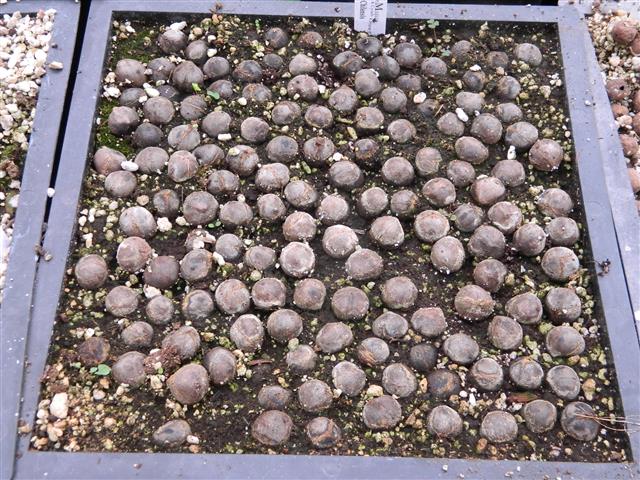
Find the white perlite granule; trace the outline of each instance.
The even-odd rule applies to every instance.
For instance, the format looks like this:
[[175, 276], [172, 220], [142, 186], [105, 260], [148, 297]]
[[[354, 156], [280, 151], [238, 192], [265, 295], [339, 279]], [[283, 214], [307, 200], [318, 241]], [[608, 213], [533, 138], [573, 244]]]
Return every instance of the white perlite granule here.
[[20, 180], [23, 159], [28, 148], [29, 135], [32, 129], [35, 112], [35, 104], [40, 84], [40, 80], [47, 71], [46, 59], [51, 37], [55, 10], [41, 11], [34, 15], [23, 15], [19, 12], [3, 15], [0, 19], [0, 176], [9, 185], [0, 199], [0, 301], [1, 303], [13, 229], [14, 207], [16, 203], [20, 185], [19, 181], [7, 182], [5, 177], [9, 176], [15, 180]]

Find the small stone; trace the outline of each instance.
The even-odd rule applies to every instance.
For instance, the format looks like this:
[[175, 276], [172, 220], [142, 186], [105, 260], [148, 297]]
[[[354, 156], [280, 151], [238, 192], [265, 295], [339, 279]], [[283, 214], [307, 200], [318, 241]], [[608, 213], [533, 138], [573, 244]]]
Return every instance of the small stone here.
[[509, 372], [511, 380], [520, 388], [530, 390], [538, 389], [542, 383], [544, 372], [540, 364], [530, 357], [521, 357], [510, 365]]
[[412, 395], [417, 390], [417, 380], [410, 368], [403, 364], [399, 363], [392, 363], [383, 370], [382, 377], [382, 384], [385, 390], [388, 393], [399, 398], [404, 398]]
[[564, 400], [574, 400], [580, 392], [580, 380], [576, 372], [571, 367], [564, 365], [558, 365], [548, 370], [546, 377], [546, 382], [554, 393], [560, 398]]
[[287, 442], [291, 434], [293, 423], [290, 417], [286, 413], [275, 410], [270, 410], [260, 414], [253, 423], [251, 427], [251, 431], [252, 437], [261, 443], [268, 446], [277, 446]]
[[278, 385], [265, 385], [260, 390], [258, 394], [258, 402], [261, 407], [267, 410], [284, 410], [291, 401], [293, 392]]
[[596, 392], [596, 383], [594, 379], [592, 378], [588, 378], [583, 382], [582, 386], [582, 390], [584, 394], [586, 399], [590, 401], [593, 400], [594, 395]]
[[317, 356], [313, 349], [307, 345], [299, 345], [294, 349], [289, 351], [286, 356], [286, 361], [287, 365], [292, 372], [300, 374], [308, 373], [314, 370], [316, 364]]
[[579, 355], [585, 350], [585, 341], [581, 334], [573, 328], [569, 326], [555, 326], [547, 333], [546, 340], [547, 351], [554, 357], [569, 357], [575, 355]]
[[527, 426], [533, 433], [543, 433], [552, 429], [555, 425], [557, 417], [557, 411], [555, 406], [549, 401], [541, 399], [537, 399], [525, 404], [523, 411], [523, 416]]
[[209, 387], [209, 377], [205, 368], [200, 365], [194, 364], [189, 364], [182, 367], [167, 379], [167, 384], [172, 394], [176, 400], [186, 405], [195, 404], [204, 398]]
[[353, 397], [359, 395], [366, 383], [366, 376], [365, 372], [353, 363], [348, 361], [342, 361], [335, 365], [331, 373], [334, 385], [338, 389], [347, 396]]
[[371, 337], [363, 340], [359, 345], [357, 349], [357, 357], [360, 362], [366, 365], [371, 366], [383, 364], [387, 359], [389, 357], [390, 351], [388, 344], [380, 338]]
[[600, 427], [597, 421], [592, 418], [595, 414], [591, 406], [583, 402], [573, 402], [566, 405], [561, 415], [561, 425], [563, 430], [574, 439], [585, 442], [594, 440], [598, 434]]
[[399, 276], [388, 279], [381, 287], [381, 299], [388, 308], [404, 310], [413, 306], [417, 299], [418, 295], [418, 290], [414, 283], [407, 276]]
[[236, 375], [236, 359], [232, 352], [222, 347], [215, 347], [208, 351], [203, 359], [203, 363], [209, 374], [211, 382], [216, 385], [222, 385], [231, 381]]
[[387, 430], [396, 426], [400, 421], [402, 417], [402, 410], [400, 404], [392, 396], [384, 395], [379, 397], [368, 400], [363, 409], [362, 413], [363, 421], [368, 428], [375, 430]]
[[470, 376], [472, 380], [481, 390], [488, 391], [495, 391], [502, 385], [504, 373], [501, 366], [492, 358], [485, 357], [474, 363], [470, 370]]
[[515, 418], [510, 413], [499, 411], [492, 411], [487, 414], [482, 421], [480, 429], [480, 435], [485, 438], [490, 442], [495, 443], [501, 443], [513, 441], [516, 439], [518, 432], [518, 427]]
[[229, 332], [230, 338], [241, 351], [249, 353], [253, 353], [260, 349], [264, 340], [264, 328], [262, 323], [257, 316], [249, 314], [239, 316], [232, 325]]
[[153, 441], [157, 446], [174, 448], [183, 444], [187, 441], [187, 437], [191, 434], [191, 429], [189, 425], [185, 420], [178, 419], [169, 421], [158, 428], [153, 435]]
[[433, 435], [439, 438], [452, 438], [457, 436], [462, 432], [463, 424], [462, 420], [459, 414], [449, 406], [443, 405], [438, 405], [430, 412], [427, 418], [427, 430]]
[[435, 398], [442, 399], [447, 399], [452, 395], [458, 394], [461, 390], [461, 381], [459, 375], [453, 371], [442, 369], [436, 369], [427, 375], [428, 385], [428, 390]]
[[365, 317], [369, 309], [369, 300], [365, 292], [355, 287], [345, 287], [336, 291], [333, 296], [331, 302], [331, 308], [336, 317], [341, 320], [347, 320], [351, 321], [361, 319]]
[[333, 395], [329, 386], [325, 382], [315, 379], [307, 381], [300, 386], [298, 390], [298, 399], [303, 409], [308, 412], [319, 412], [328, 408], [332, 404]]
[[96, 366], [106, 361], [109, 355], [110, 349], [110, 344], [104, 337], [90, 337], [80, 344], [77, 348], [78, 357], [83, 364], [87, 366]]
[[430, 371], [436, 367], [438, 356], [438, 350], [432, 345], [428, 343], [420, 343], [412, 347], [409, 353], [409, 361], [412, 367], [417, 371], [425, 373]]
[[353, 334], [351, 328], [343, 322], [332, 322], [326, 324], [321, 328], [316, 337], [316, 344], [324, 353], [335, 353], [342, 350], [353, 342]]
[[450, 360], [461, 365], [467, 365], [472, 363], [479, 354], [479, 347], [476, 341], [469, 336], [463, 333], [457, 333], [448, 337], [443, 344], [443, 350]]
[[488, 325], [487, 334], [492, 344], [497, 348], [501, 350], [515, 350], [521, 345], [523, 337], [523, 332], [522, 328], [518, 322], [510, 317], [502, 316], [495, 316]]
[[320, 449], [324, 449], [333, 447], [341, 440], [341, 430], [334, 421], [326, 417], [316, 417], [307, 423], [305, 430], [307, 437], [313, 446]]
[[408, 323], [405, 318], [391, 311], [386, 311], [375, 319], [372, 325], [372, 330], [375, 335], [383, 339], [390, 340], [400, 340], [408, 332]]
[[456, 312], [462, 317], [468, 320], [475, 321], [482, 320], [490, 316], [494, 309], [495, 303], [488, 292], [476, 285], [466, 285], [460, 289], [455, 297], [454, 302]]
[[61, 392], [54, 395], [49, 406], [49, 411], [51, 414], [59, 419], [67, 418], [69, 406], [69, 400], [67, 392]]

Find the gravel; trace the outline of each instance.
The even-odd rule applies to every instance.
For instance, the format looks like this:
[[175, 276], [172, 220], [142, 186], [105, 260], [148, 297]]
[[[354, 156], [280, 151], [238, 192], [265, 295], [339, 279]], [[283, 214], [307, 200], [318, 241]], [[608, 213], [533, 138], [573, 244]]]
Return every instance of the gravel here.
[[46, 11], [40, 10], [36, 15], [28, 15], [18, 12], [3, 15], [0, 20], [0, 189], [0, 302], [2, 301], [5, 278], [12, 242], [15, 211], [18, 206], [23, 162], [29, 145], [29, 136], [31, 132], [36, 111], [35, 106], [42, 79], [47, 74], [47, 67], [54, 69], [64, 68], [62, 64], [47, 65], [46, 61], [56, 11], [51, 9]]
[[[640, 214], [640, 152], [638, 145], [640, 138], [640, 73], [640, 22], [621, 9], [610, 13], [596, 11], [589, 17], [589, 27], [603, 79], [607, 88], [627, 163], [627, 170], [636, 199], [637, 214]], [[621, 85], [625, 89], [618, 93], [613, 85]]]

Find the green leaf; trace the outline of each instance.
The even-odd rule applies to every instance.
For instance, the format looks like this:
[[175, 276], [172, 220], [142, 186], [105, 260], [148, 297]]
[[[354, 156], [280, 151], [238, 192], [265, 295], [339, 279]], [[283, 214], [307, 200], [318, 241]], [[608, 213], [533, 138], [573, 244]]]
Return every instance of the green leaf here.
[[220, 96], [219, 92], [215, 91], [207, 91], [207, 95], [215, 100], [217, 100], [221, 97]]
[[199, 93], [201, 92], [201, 88], [200, 88], [199, 84], [194, 82], [193, 84], [192, 82], [192, 88], [194, 92]]
[[92, 367], [90, 370], [90, 373], [100, 376], [106, 376], [110, 374], [111, 370], [111, 369], [108, 365], [104, 364], [100, 364], [96, 367]]

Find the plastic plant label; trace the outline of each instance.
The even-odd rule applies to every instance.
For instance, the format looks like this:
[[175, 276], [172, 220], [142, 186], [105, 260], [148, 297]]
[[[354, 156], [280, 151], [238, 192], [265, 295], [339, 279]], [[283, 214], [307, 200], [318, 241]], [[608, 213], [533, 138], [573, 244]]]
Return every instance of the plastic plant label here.
[[386, 34], [387, 7], [387, 0], [354, 0], [354, 29], [357, 31], [365, 31], [371, 35]]

